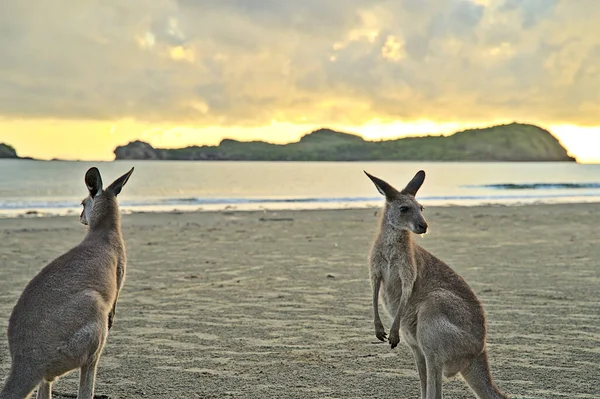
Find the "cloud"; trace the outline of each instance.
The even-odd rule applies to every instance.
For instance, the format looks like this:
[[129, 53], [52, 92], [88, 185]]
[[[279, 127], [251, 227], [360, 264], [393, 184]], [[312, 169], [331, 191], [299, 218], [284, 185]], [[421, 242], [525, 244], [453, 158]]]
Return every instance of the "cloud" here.
[[232, 125], [265, 125], [274, 120], [303, 123], [358, 125], [373, 119], [388, 120], [485, 121], [507, 119], [538, 121], [545, 123], [596, 124], [600, 102], [600, 28], [596, 22], [600, 17], [600, 7], [595, 0], [497, 0], [392, 1], [376, 0], [307, 0], [300, 2], [269, 0], [165, 0], [152, 2], [141, 0], [34, 1], [4, 0], [0, 4], [0, 114], [6, 118], [44, 118], [110, 120], [126, 119], [197, 126]]

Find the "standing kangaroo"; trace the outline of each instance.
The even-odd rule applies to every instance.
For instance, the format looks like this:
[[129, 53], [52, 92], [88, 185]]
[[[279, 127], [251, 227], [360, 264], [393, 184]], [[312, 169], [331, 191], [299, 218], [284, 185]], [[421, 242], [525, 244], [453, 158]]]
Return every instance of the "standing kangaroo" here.
[[89, 232], [81, 243], [43, 268], [28, 284], [14, 308], [9, 321], [8, 332], [8, 343], [12, 361], [10, 373], [0, 394], [0, 399], [27, 399], [38, 385], [37, 399], [48, 399], [52, 397], [52, 382], [58, 377], [76, 369], [80, 369], [78, 399], [93, 399], [96, 372], [99, 359], [115, 314], [117, 298], [125, 276], [126, 258], [125, 247], [121, 232], [120, 215], [116, 197], [131, 176], [133, 169], [119, 178], [104, 191], [99, 170], [94, 167], [86, 171], [85, 182], [90, 194], [82, 203], [83, 210], [79, 220], [89, 227]]
[[380, 291], [385, 308], [393, 320], [388, 340], [393, 349], [400, 342], [400, 333], [413, 352], [421, 383], [421, 399], [442, 399], [442, 376], [450, 377], [460, 373], [479, 399], [509, 399], [496, 386], [490, 374], [486, 348], [486, 326], [484, 312], [481, 304], [466, 282], [446, 264], [413, 242], [412, 233], [421, 234], [426, 233], [428, 226], [422, 214], [423, 208], [414, 197], [425, 180], [425, 171], [419, 171], [403, 190], [399, 191], [384, 181], [365, 172], [386, 200], [381, 219], [381, 225], [372, 249], [370, 259], [370, 274], [373, 291], [373, 301], [375, 336], [385, 342], [386, 334], [379, 315], [378, 304]]

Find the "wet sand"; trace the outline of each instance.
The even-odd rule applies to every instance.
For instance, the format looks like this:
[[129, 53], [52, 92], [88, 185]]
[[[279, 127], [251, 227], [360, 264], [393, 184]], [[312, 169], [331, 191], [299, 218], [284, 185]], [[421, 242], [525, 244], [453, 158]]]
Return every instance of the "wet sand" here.
[[[378, 223], [374, 209], [366, 210], [160, 214], [135, 214], [122, 217], [129, 258], [127, 279], [119, 301], [117, 317], [99, 366], [96, 394], [121, 398], [419, 398], [419, 381], [410, 350], [402, 344], [394, 350], [374, 338], [367, 256]], [[514, 397], [559, 398], [600, 398], [600, 204], [515, 206], [511, 207], [464, 207], [428, 208], [425, 213], [432, 231], [416, 241], [452, 266], [468, 282], [485, 305], [488, 321], [488, 346], [493, 375], [501, 388]], [[86, 230], [74, 217], [0, 219], [0, 380], [6, 376], [10, 364], [5, 333], [10, 310], [27, 282], [48, 262], [79, 242]], [[475, 398], [460, 378], [443, 382], [446, 398]], [[56, 392], [76, 393], [78, 374], [73, 373], [54, 384]]]

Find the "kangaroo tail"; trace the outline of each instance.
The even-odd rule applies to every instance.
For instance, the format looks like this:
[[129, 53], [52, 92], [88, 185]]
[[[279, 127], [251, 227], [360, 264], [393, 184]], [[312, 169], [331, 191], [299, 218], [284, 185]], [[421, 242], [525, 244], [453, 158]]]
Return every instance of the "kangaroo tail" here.
[[27, 398], [40, 382], [41, 378], [37, 379], [31, 374], [27, 372], [20, 373], [13, 364], [10, 374], [5, 382], [4, 388], [0, 392], [0, 399], [22, 399]]
[[483, 350], [464, 370], [460, 371], [463, 377], [469, 386], [474, 392], [479, 399], [510, 399], [507, 395], [502, 392], [496, 385], [491, 377], [488, 359], [486, 350]]

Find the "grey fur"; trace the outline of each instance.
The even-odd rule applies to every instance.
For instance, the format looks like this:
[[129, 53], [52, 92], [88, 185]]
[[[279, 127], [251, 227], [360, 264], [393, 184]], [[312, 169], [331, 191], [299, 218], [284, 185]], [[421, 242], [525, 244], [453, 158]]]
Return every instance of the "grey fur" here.
[[96, 370], [114, 316], [117, 299], [125, 278], [126, 258], [125, 246], [121, 232], [120, 214], [116, 196], [133, 172], [133, 168], [103, 191], [99, 169], [91, 168], [86, 174], [85, 181], [90, 194], [82, 203], [84, 207], [80, 220], [84, 224], [89, 225], [89, 231], [81, 243], [46, 266], [29, 282], [10, 315], [8, 330], [8, 343], [12, 362], [10, 373], [0, 394], [0, 399], [26, 399], [38, 387], [37, 399], [51, 399], [52, 382], [60, 376], [80, 368], [79, 399], [93, 399]]
[[482, 305], [466, 282], [446, 264], [415, 243], [412, 234], [424, 234], [429, 227], [422, 214], [423, 208], [414, 197], [424, 181], [425, 173], [420, 170], [401, 192], [384, 181], [366, 173], [386, 199], [381, 218], [380, 228], [370, 254], [370, 274], [373, 291], [373, 303], [375, 336], [383, 342], [387, 337], [379, 315], [378, 304], [380, 295], [386, 310], [393, 321], [388, 340], [392, 348], [397, 346], [402, 336], [413, 352], [421, 383], [421, 399], [442, 399], [442, 376], [450, 377], [460, 373], [479, 399], [509, 399], [494, 383], [490, 373], [486, 349], [486, 323]]

